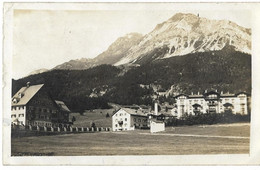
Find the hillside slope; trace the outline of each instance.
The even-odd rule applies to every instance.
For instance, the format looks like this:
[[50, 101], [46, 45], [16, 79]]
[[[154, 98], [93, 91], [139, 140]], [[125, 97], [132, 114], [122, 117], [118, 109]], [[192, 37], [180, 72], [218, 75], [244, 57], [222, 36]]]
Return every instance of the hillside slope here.
[[123, 74], [125, 68], [120, 68], [109, 65], [102, 65], [86, 70], [54, 70], [17, 80], [13, 80], [13, 94], [21, 87], [29, 81], [33, 84], [37, 84], [44, 83], [46, 87], [49, 91], [53, 98], [65, 101], [72, 110], [77, 109], [82, 107], [86, 109], [99, 108], [108, 108], [107, 102], [111, 102], [121, 104], [152, 104], [154, 95], [160, 90], [153, 87], [159, 87], [165, 91], [171, 90], [172, 94], [196, 92], [198, 91], [202, 92], [207, 89], [217, 89], [220, 91], [238, 92], [242, 91], [251, 92], [251, 56], [247, 54], [236, 51], [228, 46], [220, 51], [204, 52], [177, 56], [161, 60], [156, 60], [140, 66], [132, 68]]

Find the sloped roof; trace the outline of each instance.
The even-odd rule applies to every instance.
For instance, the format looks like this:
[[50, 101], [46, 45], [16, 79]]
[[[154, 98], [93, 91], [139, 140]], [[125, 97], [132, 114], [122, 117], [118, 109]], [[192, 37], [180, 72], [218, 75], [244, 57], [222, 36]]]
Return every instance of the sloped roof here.
[[194, 95], [190, 95], [187, 97], [192, 98], [203, 98], [204, 96], [200, 94], [192, 94]]
[[[40, 84], [38, 85], [32, 85], [28, 87], [22, 87], [12, 98], [12, 106], [17, 106], [26, 105], [35, 95], [43, 86], [45, 84]], [[18, 100], [16, 101], [18, 102], [13, 102], [14, 99]], [[23, 95], [21, 96], [23, 97], [19, 97], [19, 94]]]
[[143, 116], [147, 117], [147, 115], [141, 111], [139, 110], [132, 109], [128, 108], [122, 108], [118, 110], [114, 113], [114, 114], [118, 112], [118, 111], [122, 109], [123, 110], [131, 115], [138, 116]]
[[61, 110], [67, 112], [71, 112], [68, 107], [67, 107], [63, 101], [61, 101], [55, 100], [55, 102]]

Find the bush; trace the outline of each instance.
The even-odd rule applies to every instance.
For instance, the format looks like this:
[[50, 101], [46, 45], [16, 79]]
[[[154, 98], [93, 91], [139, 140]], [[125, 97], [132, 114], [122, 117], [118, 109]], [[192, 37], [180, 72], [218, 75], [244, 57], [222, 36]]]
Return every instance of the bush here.
[[186, 115], [182, 117], [182, 118], [178, 120], [175, 118], [177, 120], [172, 120], [172, 121], [167, 123], [166, 125], [171, 126], [186, 125], [190, 125], [207, 124], [209, 125], [213, 124], [222, 123], [226, 123], [245, 122], [250, 122], [250, 114], [246, 115], [236, 114], [234, 114], [227, 112], [223, 113], [210, 113], [202, 114], [202, 113], [195, 115]]

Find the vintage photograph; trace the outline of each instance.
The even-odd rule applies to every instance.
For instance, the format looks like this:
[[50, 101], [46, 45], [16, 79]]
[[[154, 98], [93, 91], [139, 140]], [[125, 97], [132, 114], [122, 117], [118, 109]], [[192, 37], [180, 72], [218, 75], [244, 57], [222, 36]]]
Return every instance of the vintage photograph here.
[[12, 15], [12, 40], [10, 106], [9, 114], [10, 126], [10, 158], [51, 156], [98, 156], [201, 155], [250, 154], [250, 132], [252, 111], [252, 11], [244, 9], [224, 10], [174, 8], [175, 4], [171, 2], [172, 8], [149, 8], [150, 3], [137, 4], [133, 3], [123, 4], [128, 10], [117, 8], [106, 8], [114, 4], [93, 4], [97, 8], [87, 9], [28, 9], [14, 8]]

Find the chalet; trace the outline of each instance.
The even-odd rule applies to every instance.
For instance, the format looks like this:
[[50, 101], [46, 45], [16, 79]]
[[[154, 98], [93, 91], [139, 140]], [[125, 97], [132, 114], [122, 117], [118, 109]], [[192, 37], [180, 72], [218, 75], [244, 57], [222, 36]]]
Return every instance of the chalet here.
[[60, 109], [57, 104], [50, 96], [44, 87], [43, 88], [44, 84], [34, 85], [30, 85], [29, 81], [26, 86], [21, 88], [12, 98], [11, 107], [11, 118], [12, 124], [19, 125], [26, 125], [49, 126], [61, 126], [68, 122], [67, 116], [64, 117], [64, 112], [60, 110]]
[[181, 118], [184, 114], [188, 114], [195, 115], [199, 113], [223, 113], [227, 111], [229, 111], [235, 114], [247, 115], [248, 113], [248, 104], [249, 96], [246, 92], [242, 92], [235, 94], [226, 93], [224, 94], [223, 92], [219, 93], [216, 91], [208, 91], [210, 92], [205, 91], [203, 94], [197, 93], [199, 94], [193, 94], [193, 93], [190, 95], [182, 94], [175, 96], [176, 102], [176, 106], [177, 118]]
[[69, 114], [71, 113], [70, 109], [66, 106], [64, 102], [62, 101], [55, 100], [55, 102], [58, 107], [59, 111], [61, 114], [60, 113], [60, 117], [57, 121], [59, 122], [57, 123], [63, 123], [68, 124], [69, 122]]
[[112, 116], [112, 127], [113, 131], [120, 131], [133, 130], [136, 128], [147, 128], [148, 126], [148, 117], [146, 114], [139, 110], [136, 110], [128, 108], [120, 108], [119, 110], [115, 112]]

